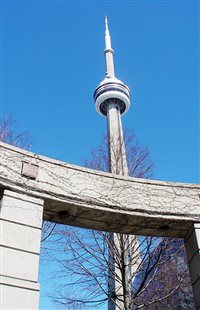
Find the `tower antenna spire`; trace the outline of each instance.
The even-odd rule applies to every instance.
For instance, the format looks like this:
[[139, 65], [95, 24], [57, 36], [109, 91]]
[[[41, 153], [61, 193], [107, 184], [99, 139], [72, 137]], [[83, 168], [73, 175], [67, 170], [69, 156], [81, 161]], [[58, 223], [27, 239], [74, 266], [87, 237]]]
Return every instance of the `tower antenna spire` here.
[[105, 48], [104, 52], [105, 56], [106, 74], [107, 77], [113, 77], [115, 76], [114, 69], [114, 56], [113, 58], [114, 51], [111, 46], [111, 39], [109, 30], [108, 25], [108, 19], [106, 15], [105, 17]]
[[107, 14], [105, 17], [105, 36], [108, 35], [109, 35], [108, 21]]
[[108, 23], [107, 14], [105, 17], [105, 27], [108, 31]]

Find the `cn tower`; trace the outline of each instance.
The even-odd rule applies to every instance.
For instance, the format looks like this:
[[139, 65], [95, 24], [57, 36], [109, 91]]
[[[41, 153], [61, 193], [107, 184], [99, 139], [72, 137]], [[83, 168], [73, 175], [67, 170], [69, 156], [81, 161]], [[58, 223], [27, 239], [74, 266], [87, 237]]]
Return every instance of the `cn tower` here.
[[94, 93], [94, 97], [96, 110], [100, 115], [107, 117], [108, 142], [109, 148], [110, 168], [110, 172], [123, 175], [128, 175], [128, 170], [125, 150], [124, 143], [122, 126], [121, 119], [121, 115], [125, 114], [129, 110], [130, 104], [130, 91], [128, 87], [121, 81], [115, 77], [114, 64], [114, 51], [111, 45], [111, 39], [108, 27], [107, 16], [105, 19], [105, 48], [104, 52], [105, 58], [106, 75], [103, 81], [99, 84]]
[[[124, 83], [115, 77], [114, 62], [114, 51], [111, 45], [111, 39], [108, 27], [107, 16], [105, 19], [105, 48], [104, 52], [105, 58], [106, 75], [102, 82], [98, 85], [94, 93], [94, 97], [96, 110], [99, 114], [107, 118], [108, 145], [109, 149], [110, 172], [115, 174], [128, 175], [128, 168], [122, 128], [121, 115], [127, 113], [130, 107], [130, 90]], [[130, 309], [131, 301], [131, 270], [129, 262], [130, 253], [129, 240], [129, 236], [112, 233], [110, 233], [110, 245], [108, 252], [109, 267], [108, 274], [108, 310], [124, 309], [124, 304], [126, 309]], [[122, 281], [122, 277], [119, 266], [116, 265], [116, 252], [120, 253], [120, 244], [123, 244], [127, 250], [123, 257], [123, 261], [125, 268], [125, 281]], [[113, 250], [113, 245], [115, 246], [115, 250]]]

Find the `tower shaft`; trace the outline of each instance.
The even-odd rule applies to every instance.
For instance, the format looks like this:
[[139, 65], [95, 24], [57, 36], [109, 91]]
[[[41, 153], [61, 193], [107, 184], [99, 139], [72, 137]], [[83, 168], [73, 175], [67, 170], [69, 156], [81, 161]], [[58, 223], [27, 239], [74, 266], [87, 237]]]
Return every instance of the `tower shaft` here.
[[[108, 306], [108, 310], [125, 309], [130, 309], [131, 302], [130, 298], [131, 294], [131, 287], [129, 257], [129, 236], [115, 233], [110, 233], [109, 237], [110, 241], [109, 260], [109, 274], [108, 289], [109, 295]], [[128, 175], [128, 170], [125, 147], [123, 135], [122, 125], [120, 111], [116, 103], [110, 100], [107, 111], [107, 120], [108, 142], [109, 149], [110, 171], [112, 173], [122, 175]], [[126, 282], [123, 286], [122, 281], [122, 276], [121, 271], [117, 263], [117, 258], [119, 252], [122, 256], [121, 248], [125, 248], [128, 249], [124, 252], [123, 257], [125, 268], [124, 272], [125, 274], [124, 278]], [[119, 298], [115, 298], [116, 294]]]
[[107, 120], [108, 142], [109, 150], [110, 168], [110, 172], [113, 173], [128, 176], [128, 169], [124, 141], [123, 134], [122, 125], [120, 112], [118, 107], [115, 103], [110, 100], [112, 102], [108, 105], [107, 116]]

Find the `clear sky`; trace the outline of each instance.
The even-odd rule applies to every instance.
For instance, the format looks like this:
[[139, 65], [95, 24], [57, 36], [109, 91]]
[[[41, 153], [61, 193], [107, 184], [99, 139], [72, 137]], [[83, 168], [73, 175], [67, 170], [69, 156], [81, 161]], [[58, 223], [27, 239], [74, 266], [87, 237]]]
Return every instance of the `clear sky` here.
[[88, 158], [91, 150], [99, 144], [102, 134], [106, 129], [106, 121], [96, 113], [93, 100], [93, 92], [105, 74], [103, 50], [104, 50], [104, 16], [108, 15], [113, 47], [115, 51], [115, 75], [130, 87], [132, 94], [130, 111], [123, 118], [123, 127], [134, 128], [140, 143], [149, 147], [152, 158], [156, 166], [154, 178], [163, 180], [199, 183], [199, 69], [199, 14], [198, 1], [55, 1], [17, 1], [1, 0], [1, 101], [0, 116], [14, 112], [20, 129], [28, 131], [32, 137], [33, 143], [32, 151], [46, 156], [81, 165], [84, 159]]

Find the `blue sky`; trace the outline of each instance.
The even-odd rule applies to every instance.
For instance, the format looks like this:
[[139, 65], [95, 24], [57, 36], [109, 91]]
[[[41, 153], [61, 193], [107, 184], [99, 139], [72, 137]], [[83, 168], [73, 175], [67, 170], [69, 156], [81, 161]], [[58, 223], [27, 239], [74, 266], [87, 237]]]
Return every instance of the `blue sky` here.
[[105, 119], [97, 114], [94, 108], [93, 91], [104, 76], [104, 15], [108, 15], [113, 47], [115, 51], [115, 59], [116, 75], [128, 85], [132, 92], [131, 110], [123, 119], [123, 126], [134, 129], [140, 142], [149, 147], [151, 154], [156, 166], [155, 179], [198, 183], [198, 153], [199, 149], [198, 124], [199, 112], [198, 101], [199, 97], [198, 84], [199, 80], [198, 45], [198, 2], [190, 1], [80, 1], [2, 1], [2, 32], [1, 57], [2, 61], [1, 102], [1, 116], [14, 111], [20, 129], [29, 131], [33, 141], [33, 151], [50, 157], [58, 158], [67, 162], [79, 164], [90, 155], [90, 150], [99, 144], [102, 134], [106, 129]]
[[96, 113], [93, 100], [93, 92], [105, 74], [103, 50], [104, 50], [104, 16], [108, 15], [113, 47], [115, 51], [115, 75], [130, 87], [132, 94], [130, 111], [123, 118], [123, 127], [134, 128], [140, 143], [148, 147], [156, 167], [154, 175], [154, 179], [195, 183], [199, 183], [199, 85], [199, 14], [198, 1], [31, 1], [7, 1], [1, 1], [1, 97], [0, 116], [14, 112], [20, 129], [28, 131], [32, 137], [33, 143], [32, 151], [46, 156], [81, 165], [84, 159], [88, 158], [91, 150], [100, 143], [102, 133], [106, 131], [106, 121]]

